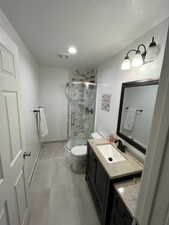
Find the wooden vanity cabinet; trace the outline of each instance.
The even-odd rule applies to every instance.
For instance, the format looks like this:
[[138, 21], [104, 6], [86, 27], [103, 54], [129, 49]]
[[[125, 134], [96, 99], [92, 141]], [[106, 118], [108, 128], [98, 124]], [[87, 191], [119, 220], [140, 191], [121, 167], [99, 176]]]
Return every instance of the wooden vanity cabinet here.
[[86, 180], [92, 196], [97, 212], [97, 213], [102, 225], [131, 225], [132, 223], [132, 218], [126, 208], [115, 189], [113, 189], [113, 184], [122, 180], [125, 180], [130, 179], [137, 176], [141, 176], [141, 172], [138, 173], [133, 175], [127, 175], [123, 177], [114, 179], [110, 178], [104, 168], [95, 154], [89, 143], [88, 143], [87, 147], [88, 151], [87, 157], [86, 176]]
[[98, 215], [103, 225], [104, 224], [105, 216], [106, 197], [109, 179], [107, 174], [103, 167], [97, 158], [90, 146], [89, 144], [88, 146], [87, 164], [86, 173], [86, 180], [87, 182], [91, 192], [92, 192], [92, 196], [97, 210]]
[[99, 161], [97, 161], [96, 171], [95, 178], [95, 186], [96, 192], [100, 206], [101, 206], [102, 209], [104, 205], [105, 195], [107, 188], [108, 177], [104, 169]]
[[110, 225], [132, 225], [132, 222], [133, 218], [129, 211], [128, 210], [126, 206], [123, 202], [117, 191], [116, 191], [114, 187], [114, 192], [112, 208], [110, 220]]
[[97, 160], [94, 153], [93, 152], [89, 146], [88, 145], [88, 149], [87, 162], [87, 173], [88, 179], [91, 185], [94, 187], [95, 183], [96, 168], [97, 166]]

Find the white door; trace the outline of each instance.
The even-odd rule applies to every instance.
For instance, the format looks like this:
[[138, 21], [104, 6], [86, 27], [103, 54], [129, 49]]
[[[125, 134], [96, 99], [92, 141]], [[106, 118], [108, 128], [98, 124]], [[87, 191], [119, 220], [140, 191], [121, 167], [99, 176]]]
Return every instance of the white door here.
[[18, 51], [16, 46], [0, 28], [0, 225], [26, 225], [27, 223], [29, 212], [24, 170], [23, 148], [22, 143], [22, 132], [20, 115], [19, 106], [19, 92], [17, 76], [18, 76]]

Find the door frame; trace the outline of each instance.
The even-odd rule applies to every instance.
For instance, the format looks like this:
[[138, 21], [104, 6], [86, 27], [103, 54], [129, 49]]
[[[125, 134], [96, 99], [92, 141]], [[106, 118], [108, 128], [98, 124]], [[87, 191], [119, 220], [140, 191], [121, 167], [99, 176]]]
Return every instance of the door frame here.
[[169, 187], [168, 170], [167, 170], [169, 162], [169, 34], [166, 42], [166, 46], [162, 68], [161, 72], [161, 76], [155, 109], [149, 146], [147, 151], [144, 169], [136, 210], [136, 220], [134, 220], [133, 224], [146, 225], [160, 225], [169, 223]]

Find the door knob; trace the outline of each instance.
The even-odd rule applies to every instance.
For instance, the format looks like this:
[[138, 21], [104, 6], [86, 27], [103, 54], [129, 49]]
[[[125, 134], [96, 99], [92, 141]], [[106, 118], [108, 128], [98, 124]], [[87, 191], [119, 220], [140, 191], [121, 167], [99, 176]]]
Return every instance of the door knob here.
[[24, 152], [23, 154], [23, 158], [26, 159], [26, 158], [31, 156], [31, 152], [27, 153], [29, 152]]

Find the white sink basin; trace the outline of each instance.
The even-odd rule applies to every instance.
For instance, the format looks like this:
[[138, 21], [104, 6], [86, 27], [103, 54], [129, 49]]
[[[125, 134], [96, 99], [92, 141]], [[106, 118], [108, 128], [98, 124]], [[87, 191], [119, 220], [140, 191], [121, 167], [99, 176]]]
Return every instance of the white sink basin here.
[[122, 161], [126, 160], [125, 157], [121, 156], [123, 155], [121, 154], [110, 144], [106, 144], [102, 145], [97, 145], [97, 148], [99, 151], [101, 153], [108, 163], [113, 163]]

